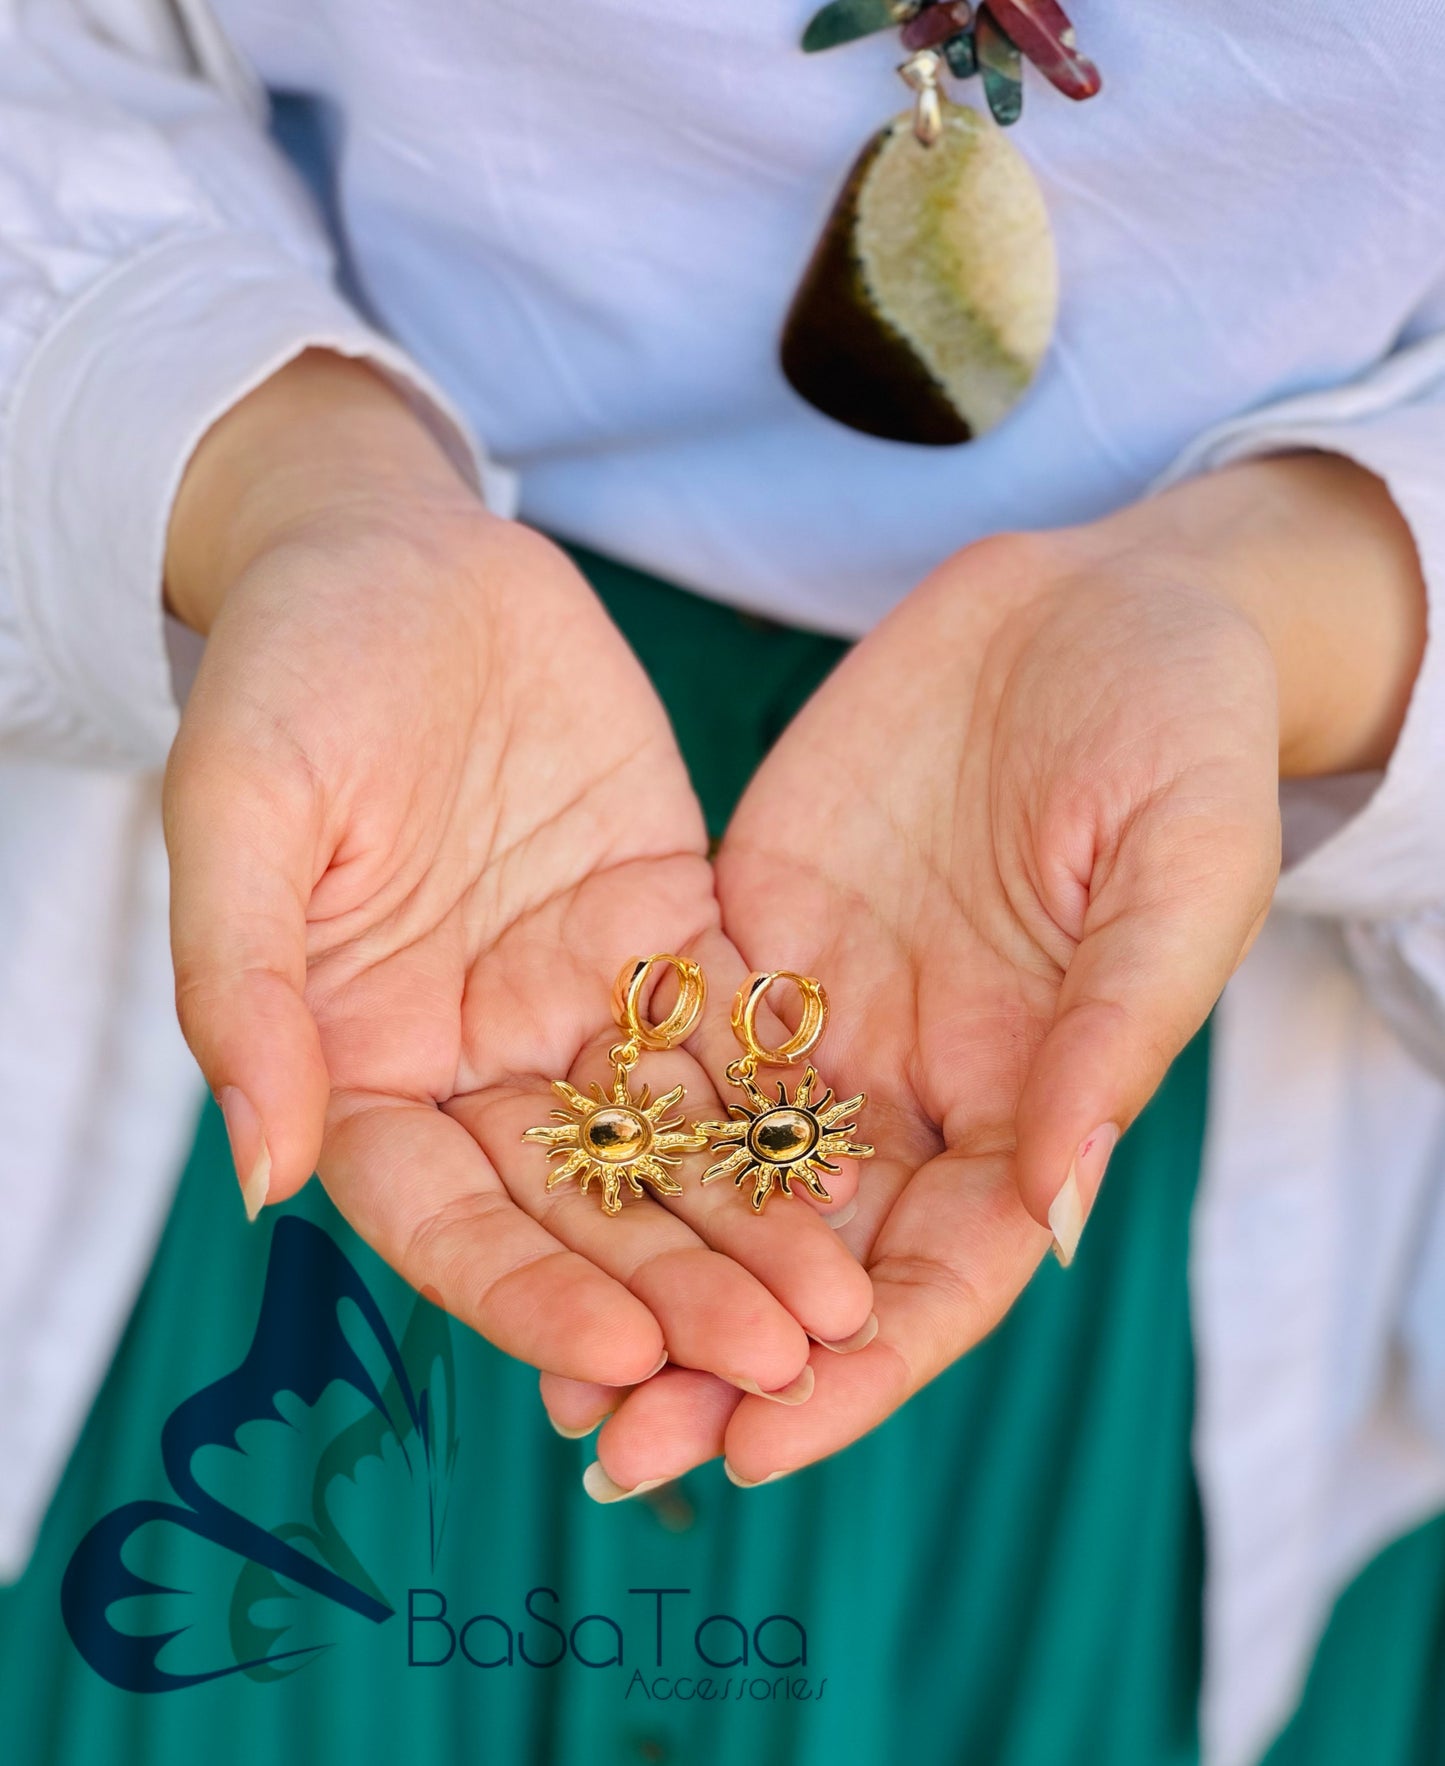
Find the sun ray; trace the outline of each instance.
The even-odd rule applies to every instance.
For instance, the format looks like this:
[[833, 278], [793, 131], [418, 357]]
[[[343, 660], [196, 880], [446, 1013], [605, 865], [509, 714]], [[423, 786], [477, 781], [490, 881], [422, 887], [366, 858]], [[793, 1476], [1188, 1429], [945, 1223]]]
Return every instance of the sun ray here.
[[831, 1202], [832, 1196], [824, 1184], [819, 1173], [825, 1169], [834, 1176], [839, 1168], [815, 1162], [800, 1169], [798, 1175], [810, 1194], [820, 1201], [826, 1203]]
[[823, 1136], [818, 1145], [817, 1152], [826, 1158], [838, 1157], [863, 1158], [874, 1156], [875, 1150], [870, 1144], [852, 1142], [846, 1133], [839, 1132]]
[[754, 1163], [752, 1154], [746, 1146], [741, 1145], [706, 1170], [700, 1181], [704, 1185], [712, 1181], [737, 1174], [736, 1181], [741, 1185], [744, 1180], [743, 1170]]
[[525, 1131], [523, 1138], [550, 1147], [577, 1146], [580, 1133], [580, 1125], [575, 1122], [568, 1122], [560, 1125], [550, 1126], [539, 1126]]
[[703, 1144], [693, 1132], [682, 1130], [664, 1130], [655, 1134], [653, 1146], [654, 1156], [667, 1158], [675, 1164], [683, 1153], [702, 1150]]
[[603, 1207], [605, 1212], [611, 1215], [620, 1214], [623, 1204], [621, 1171], [615, 1168], [608, 1169], [592, 1165], [583, 1175], [581, 1186], [584, 1195], [592, 1177], [600, 1174], [603, 1190]]
[[553, 1088], [569, 1107], [574, 1115], [583, 1118], [594, 1113], [600, 1104], [577, 1090], [565, 1080], [557, 1079], [552, 1082]]
[[579, 1148], [573, 1151], [549, 1173], [545, 1187], [549, 1192], [561, 1184], [569, 1180], [590, 1163], [587, 1153]]
[[[750, 1076], [744, 1075], [739, 1082], [741, 1087], [746, 1093], [758, 1111], [763, 1111], [773, 1106], [772, 1102], [760, 1090]], [[748, 1110], [746, 1105], [734, 1103], [729, 1105], [730, 1111], [736, 1112]]]
[[[684, 1086], [679, 1084], [653, 1101], [650, 1106], [639, 1100], [639, 1106], [655, 1125], [661, 1125], [663, 1119], [684, 1096]], [[644, 1087], [644, 1100], [647, 1095]]]
[[866, 1094], [861, 1093], [845, 1101], [834, 1104], [825, 1111], [823, 1107], [827, 1100], [820, 1100], [818, 1108], [819, 1119], [825, 1128], [830, 1129], [847, 1117], [855, 1114], [866, 1101]]
[[696, 1123], [694, 1133], [700, 1137], [704, 1137], [715, 1146], [744, 1141], [750, 1129], [751, 1118], [746, 1117], [737, 1120], [704, 1122]]
[[658, 1161], [654, 1155], [642, 1159], [629, 1166], [621, 1168], [635, 1194], [640, 1195], [644, 1193], [640, 1183], [645, 1182], [651, 1185], [657, 1193], [666, 1196], [676, 1196], [682, 1194], [682, 1186]]

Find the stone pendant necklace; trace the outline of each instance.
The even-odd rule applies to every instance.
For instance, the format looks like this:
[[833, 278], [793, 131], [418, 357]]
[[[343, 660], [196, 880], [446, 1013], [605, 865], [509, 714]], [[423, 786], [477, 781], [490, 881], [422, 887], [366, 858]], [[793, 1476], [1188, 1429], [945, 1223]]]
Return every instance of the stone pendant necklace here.
[[[968, 0], [830, 0], [807, 25], [802, 47], [817, 52], [887, 29], [898, 29], [908, 57], [897, 70], [915, 95], [913, 107], [883, 126], [865, 146], [839, 195], [789, 312], [780, 349], [783, 371], [796, 392], [825, 414], [857, 430], [886, 439], [935, 446], [965, 442], [998, 424], [1028, 388], [1048, 348], [1058, 304], [1057, 260], [1043, 195], [1027, 163], [1002, 130], [1019, 119], [1022, 106], [1021, 54], [1070, 99], [1085, 100], [1101, 89], [1098, 70], [1076, 50], [1074, 30], [1056, 0], [987, 0], [975, 11]], [[941, 88], [945, 70], [959, 80], [978, 75], [992, 119], [947, 100]]]

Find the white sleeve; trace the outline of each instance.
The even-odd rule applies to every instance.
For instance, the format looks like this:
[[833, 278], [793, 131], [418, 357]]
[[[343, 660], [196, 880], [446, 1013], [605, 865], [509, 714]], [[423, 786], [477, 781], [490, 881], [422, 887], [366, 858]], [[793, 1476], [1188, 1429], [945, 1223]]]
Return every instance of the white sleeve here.
[[1282, 403], [1226, 424], [1201, 438], [1169, 469], [1160, 486], [1241, 459], [1298, 449], [1318, 449], [1349, 457], [1384, 480], [1416, 540], [1428, 593], [1427, 647], [1401, 733], [1385, 772], [1346, 780], [1289, 783], [1282, 792], [1286, 862], [1275, 901], [1282, 909], [1339, 921], [1353, 964], [1375, 1003], [1421, 1062], [1445, 1077], [1445, 336], [1444, 332], [1398, 351], [1369, 376], [1344, 387]]
[[187, 459], [208, 427], [243, 395], [309, 346], [369, 358], [401, 384], [461, 464], [478, 477], [482, 469], [457, 413], [401, 351], [381, 337], [332, 289], [329, 245], [307, 195], [265, 132], [264, 103], [236, 66], [196, 0], [0, 0], [0, 753], [126, 767], [162, 762], [178, 717], [168, 664], [161, 594], [166, 519]]

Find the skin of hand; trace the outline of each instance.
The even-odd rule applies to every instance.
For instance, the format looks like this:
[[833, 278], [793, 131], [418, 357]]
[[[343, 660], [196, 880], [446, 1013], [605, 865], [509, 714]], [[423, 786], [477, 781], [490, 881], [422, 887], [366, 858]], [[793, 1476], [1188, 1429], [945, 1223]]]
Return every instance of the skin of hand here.
[[[735, 1483], [767, 1482], [839, 1449], [881, 1421], [999, 1322], [1051, 1243], [1070, 1259], [1113, 1147], [1207, 1015], [1265, 918], [1280, 863], [1279, 776], [1378, 768], [1394, 747], [1424, 643], [1424, 589], [1411, 536], [1381, 483], [1344, 459], [1300, 455], [1237, 466], [1079, 531], [989, 540], [950, 559], [852, 652], [796, 719], [745, 794], [717, 861], [725, 929], [754, 966], [787, 967], [824, 978], [834, 1014], [816, 1063], [840, 1095], [868, 1091], [858, 1130], [879, 1156], [853, 1168], [858, 1212], [842, 1230], [874, 1281], [877, 1335], [855, 1355], [813, 1355], [817, 1386], [807, 1406], [783, 1414], [690, 1371], [670, 1368], [622, 1400], [598, 1437], [599, 1463], [620, 1493], [723, 1453]], [[601, 1391], [545, 1376], [543, 1402], [564, 1427], [605, 1409]]]
[[623, 1387], [652, 1373], [663, 1356], [794, 1404], [810, 1390], [809, 1340], [850, 1338], [871, 1314], [866, 1273], [815, 1210], [774, 1211], [762, 1228], [692, 1182], [670, 1208], [634, 1201], [612, 1219], [571, 1184], [548, 1195], [546, 1153], [520, 1137], [555, 1105], [550, 1079], [609, 1080], [612, 977], [627, 956], [666, 949], [699, 957], [718, 985], [707, 1020], [686, 1049], [645, 1056], [634, 1077], [657, 1093], [686, 1082], [693, 1117], [720, 1114], [703, 1061], [730, 1059], [726, 1001], [744, 966], [722, 933], [701, 816], [665, 715], [640, 666], [571, 562], [540, 535], [490, 516], [404, 401], [367, 367], [308, 354], [242, 401], [202, 442], [182, 483], [168, 538], [167, 593], [172, 612], [208, 638], [167, 771], [165, 802], [178, 1004], [184, 1033], [224, 1111], [249, 1210], [294, 1195], [315, 1167], [344, 1215], [410, 1282], [512, 1354], [576, 1379]]

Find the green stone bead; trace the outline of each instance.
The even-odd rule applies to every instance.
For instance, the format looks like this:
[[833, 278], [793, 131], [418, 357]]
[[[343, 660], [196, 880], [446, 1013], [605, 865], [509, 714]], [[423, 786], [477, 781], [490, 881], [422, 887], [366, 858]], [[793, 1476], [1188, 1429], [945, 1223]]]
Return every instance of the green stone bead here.
[[802, 39], [802, 48], [809, 53], [821, 51], [898, 26], [919, 9], [916, 0], [831, 0], [809, 21]]
[[946, 41], [943, 47], [943, 53], [950, 71], [957, 79], [968, 79], [978, 72], [978, 64], [973, 29], [958, 33]]
[[1018, 121], [1021, 114], [1023, 95], [1020, 52], [985, 8], [978, 13], [974, 32], [977, 59], [986, 99], [994, 119], [1000, 126], [1007, 127]]

